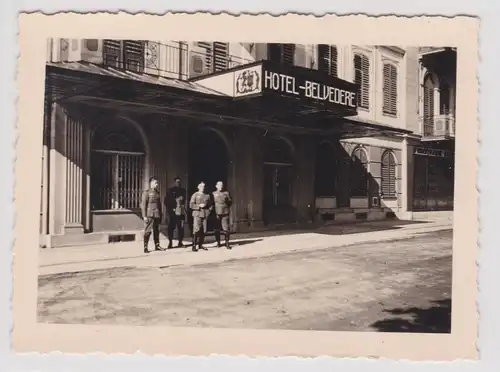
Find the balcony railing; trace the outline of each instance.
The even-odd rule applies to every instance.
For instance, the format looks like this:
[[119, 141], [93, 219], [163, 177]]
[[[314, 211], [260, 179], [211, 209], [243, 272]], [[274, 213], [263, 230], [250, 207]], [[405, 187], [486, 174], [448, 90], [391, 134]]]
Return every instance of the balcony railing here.
[[[182, 42], [173, 42], [163, 43], [155, 41], [117, 40], [89, 40], [94, 43], [89, 43], [86, 39], [82, 44], [81, 58], [77, 59], [108, 67], [112, 67], [119, 70], [134, 72], [185, 80], [190, 78], [228, 69], [253, 62], [252, 60], [229, 54], [228, 49], [224, 50], [204, 49], [195, 45]], [[71, 60], [68, 54], [66, 44], [61, 42], [60, 60], [65, 61]]]
[[438, 139], [455, 137], [455, 117], [451, 114], [446, 114], [442, 115], [427, 117], [421, 117], [422, 130], [422, 134], [424, 138], [430, 139], [434, 138]]

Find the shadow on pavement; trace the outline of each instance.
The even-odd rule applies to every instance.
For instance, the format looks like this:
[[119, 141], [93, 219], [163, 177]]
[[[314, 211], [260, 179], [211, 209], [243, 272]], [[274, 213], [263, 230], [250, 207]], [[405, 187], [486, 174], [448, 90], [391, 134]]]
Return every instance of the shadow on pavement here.
[[370, 326], [380, 332], [394, 332], [417, 333], [451, 333], [451, 299], [444, 299], [446, 300], [433, 301], [433, 306], [426, 308], [419, 308], [413, 307], [405, 309], [399, 308], [388, 310], [383, 311], [392, 315], [393, 317], [375, 322]]

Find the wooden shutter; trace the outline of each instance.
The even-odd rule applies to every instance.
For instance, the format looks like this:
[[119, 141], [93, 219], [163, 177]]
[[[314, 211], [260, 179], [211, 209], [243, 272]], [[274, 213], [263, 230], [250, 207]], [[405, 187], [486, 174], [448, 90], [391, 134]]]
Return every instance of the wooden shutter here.
[[229, 56], [229, 44], [221, 42], [214, 42], [213, 44], [214, 56], [213, 54], [214, 62], [214, 72], [226, 70], [228, 68]]
[[359, 99], [358, 106], [365, 109], [369, 109], [370, 78], [369, 74], [370, 68], [370, 63], [368, 57], [357, 53], [354, 57], [355, 83], [359, 85], [359, 94], [358, 92]]
[[282, 59], [281, 63], [289, 65], [294, 65], [295, 49], [295, 45], [293, 44], [282, 44]]
[[282, 57], [281, 48], [281, 44], [271, 43], [269, 43], [267, 47], [268, 51], [267, 56], [268, 60], [277, 63], [281, 63], [281, 55]]
[[198, 46], [205, 49], [205, 65], [208, 71], [211, 72], [223, 71], [228, 68], [229, 58], [229, 47], [228, 43], [216, 42], [198, 42]]
[[205, 63], [205, 67], [209, 72], [213, 72], [213, 52], [212, 43], [210, 42], [197, 42], [198, 46], [204, 49], [205, 49], [205, 56], [204, 61]]
[[126, 69], [131, 71], [142, 72], [144, 68], [145, 54], [145, 42], [138, 40], [125, 40], [123, 44], [123, 55], [124, 65]]
[[112, 40], [106, 39], [103, 43], [103, 56], [104, 64], [115, 67], [120, 67], [121, 61], [121, 40]]
[[387, 151], [382, 155], [381, 174], [381, 195], [386, 196], [392, 197], [396, 196], [396, 163], [394, 155], [391, 152]]
[[423, 122], [424, 126], [423, 130], [425, 135], [432, 135], [434, 132], [433, 128], [434, 126], [434, 84], [431, 77], [428, 75], [425, 79], [424, 83], [423, 96]]
[[318, 70], [325, 72], [333, 76], [338, 77], [338, 52], [336, 46], [329, 45], [323, 44], [318, 44]]
[[389, 64], [384, 64], [383, 69], [383, 113], [391, 115], [397, 115], [397, 95], [398, 91], [397, 89], [398, 75], [396, 66]]

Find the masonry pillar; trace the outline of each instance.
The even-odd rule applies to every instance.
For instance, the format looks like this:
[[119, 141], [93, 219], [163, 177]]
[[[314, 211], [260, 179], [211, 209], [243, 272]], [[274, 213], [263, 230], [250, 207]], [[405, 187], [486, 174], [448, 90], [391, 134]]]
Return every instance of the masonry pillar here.
[[253, 201], [254, 187], [253, 183], [254, 179], [254, 145], [253, 136], [250, 129], [246, 127], [236, 128], [234, 135], [234, 140], [230, 155], [230, 167], [232, 171], [231, 183], [230, 187], [233, 198], [232, 217], [232, 224], [234, 229], [241, 232], [249, 229], [255, 219], [255, 210]]
[[414, 175], [414, 146], [410, 144], [408, 138], [404, 137], [402, 145], [401, 168], [401, 210], [403, 213], [402, 218], [411, 219], [412, 203], [413, 197]]
[[84, 165], [85, 161], [84, 156], [85, 134], [83, 122], [79, 118], [79, 114], [71, 115], [70, 111], [64, 110], [65, 121], [65, 155], [64, 159], [65, 173], [65, 178], [64, 183], [66, 192], [65, 199], [65, 206], [64, 233], [84, 233], [84, 227], [83, 212], [85, 207], [84, 202], [84, 186], [85, 182]]
[[298, 222], [307, 222], [311, 220], [310, 209], [314, 206], [315, 198], [314, 192], [315, 178], [315, 157], [316, 151], [314, 142], [312, 138], [304, 136], [298, 141], [296, 141], [296, 146], [294, 160], [294, 167], [296, 171], [296, 178], [293, 187], [293, 204], [297, 209], [297, 218]]

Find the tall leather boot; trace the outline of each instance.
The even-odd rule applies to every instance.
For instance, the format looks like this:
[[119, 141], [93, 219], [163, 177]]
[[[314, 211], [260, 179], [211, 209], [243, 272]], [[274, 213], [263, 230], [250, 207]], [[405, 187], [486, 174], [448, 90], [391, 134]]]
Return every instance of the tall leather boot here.
[[225, 245], [227, 249], [232, 249], [231, 245], [230, 244], [230, 234], [231, 233], [227, 232], [225, 234]]
[[145, 233], [143, 242], [144, 246], [144, 253], [149, 253], [148, 248], [149, 237], [150, 237], [148, 233], [146, 236], [146, 234]]
[[201, 233], [200, 231], [199, 239], [199, 243], [198, 248], [203, 250], [207, 250], [207, 248], [203, 246], [204, 240], [204, 233]]
[[193, 236], [192, 241], [193, 241], [192, 246], [192, 250], [193, 252], [197, 252], [198, 251], [197, 244], [197, 234], [196, 232]]
[[221, 235], [219, 230], [216, 230], [215, 233], [215, 237], [217, 245], [217, 247], [221, 247], [222, 246], [221, 241]]

